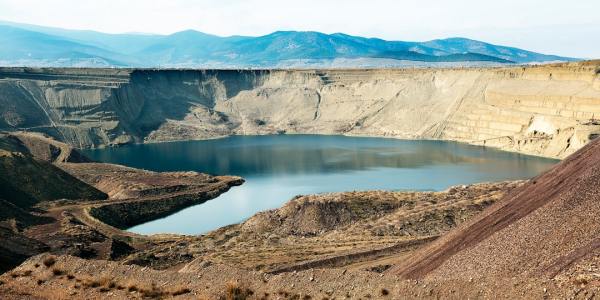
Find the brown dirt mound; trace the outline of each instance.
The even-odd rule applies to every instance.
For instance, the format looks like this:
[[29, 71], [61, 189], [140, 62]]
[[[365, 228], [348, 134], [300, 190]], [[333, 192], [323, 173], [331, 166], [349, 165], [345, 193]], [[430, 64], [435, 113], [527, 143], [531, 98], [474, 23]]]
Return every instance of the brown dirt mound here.
[[553, 277], [581, 261], [598, 254], [600, 247], [600, 159], [600, 139], [597, 139], [550, 170], [532, 180], [525, 185], [514, 190], [482, 213], [416, 253], [412, 258], [401, 263], [389, 271], [409, 278], [467, 278], [490, 277], [536, 276]]

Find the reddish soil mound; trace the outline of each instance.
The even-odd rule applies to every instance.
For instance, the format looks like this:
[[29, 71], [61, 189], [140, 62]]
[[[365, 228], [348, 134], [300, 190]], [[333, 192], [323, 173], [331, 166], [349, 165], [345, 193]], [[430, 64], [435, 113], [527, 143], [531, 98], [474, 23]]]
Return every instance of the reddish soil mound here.
[[590, 258], [600, 253], [600, 140], [597, 139], [548, 171], [533, 179], [523, 186], [514, 190], [499, 201], [475, 217], [416, 253], [410, 258], [389, 271], [409, 278], [443, 278], [447, 279], [489, 277], [538, 276], [553, 277], [585, 258]]

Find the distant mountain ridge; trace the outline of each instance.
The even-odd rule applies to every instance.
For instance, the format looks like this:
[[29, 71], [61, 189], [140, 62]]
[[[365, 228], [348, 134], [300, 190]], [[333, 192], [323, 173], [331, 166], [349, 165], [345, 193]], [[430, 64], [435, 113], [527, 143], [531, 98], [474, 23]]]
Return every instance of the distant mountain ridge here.
[[238, 36], [222, 37], [191, 30], [182, 31], [169, 35], [139, 34], [135, 33], [121, 34], [109, 34], [85, 30], [72, 30], [6, 22], [0, 22], [0, 65], [6, 66], [109, 67], [175, 67], [198, 68], [204, 67], [247, 68], [285, 67], [288, 62], [296, 67], [305, 63], [318, 66], [339, 62], [345, 67], [361, 66], [383, 67], [387, 66], [428, 64], [434, 66], [439, 63], [468, 64], [499, 64], [516, 63], [520, 64], [578, 60], [573, 58], [542, 54], [511, 47], [501, 46], [464, 38], [441, 39], [424, 42], [389, 41], [381, 39], [353, 36], [341, 33], [327, 34], [318, 32], [280, 31], [258, 37]]

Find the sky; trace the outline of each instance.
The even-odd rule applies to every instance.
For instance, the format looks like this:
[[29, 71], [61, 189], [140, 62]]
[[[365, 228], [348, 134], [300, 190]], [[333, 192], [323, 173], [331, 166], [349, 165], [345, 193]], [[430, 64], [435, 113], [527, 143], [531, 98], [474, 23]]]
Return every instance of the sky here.
[[584, 58], [600, 58], [600, 0], [431, 0], [228, 0], [4, 0], [0, 0], [0, 20], [72, 29], [87, 29], [110, 33], [136, 32], [166, 34], [191, 29], [222, 36], [237, 35], [259, 36], [279, 30], [319, 31], [326, 33], [344, 32], [348, 34], [392, 40], [419, 41], [458, 36], [545, 53]]

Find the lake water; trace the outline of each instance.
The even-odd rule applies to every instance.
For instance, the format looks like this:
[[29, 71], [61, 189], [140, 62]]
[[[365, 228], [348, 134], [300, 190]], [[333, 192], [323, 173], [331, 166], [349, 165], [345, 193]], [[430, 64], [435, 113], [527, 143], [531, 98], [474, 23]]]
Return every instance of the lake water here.
[[162, 233], [199, 234], [224, 226], [242, 221], [260, 211], [279, 207], [296, 195], [357, 190], [411, 190], [434, 191], [443, 190], [453, 185], [530, 178], [549, 168], [558, 161], [451, 142], [435, 141], [417, 141], [377, 138], [311, 135], [274, 135], [270, 136], [237, 136], [213, 140], [136, 145], [85, 151], [86, 155], [95, 160], [157, 171], [185, 171], [190, 170], [218, 175], [238, 175], [246, 179], [246, 183], [208, 202], [185, 209], [167, 217], [130, 228], [129, 231], [145, 234]]

